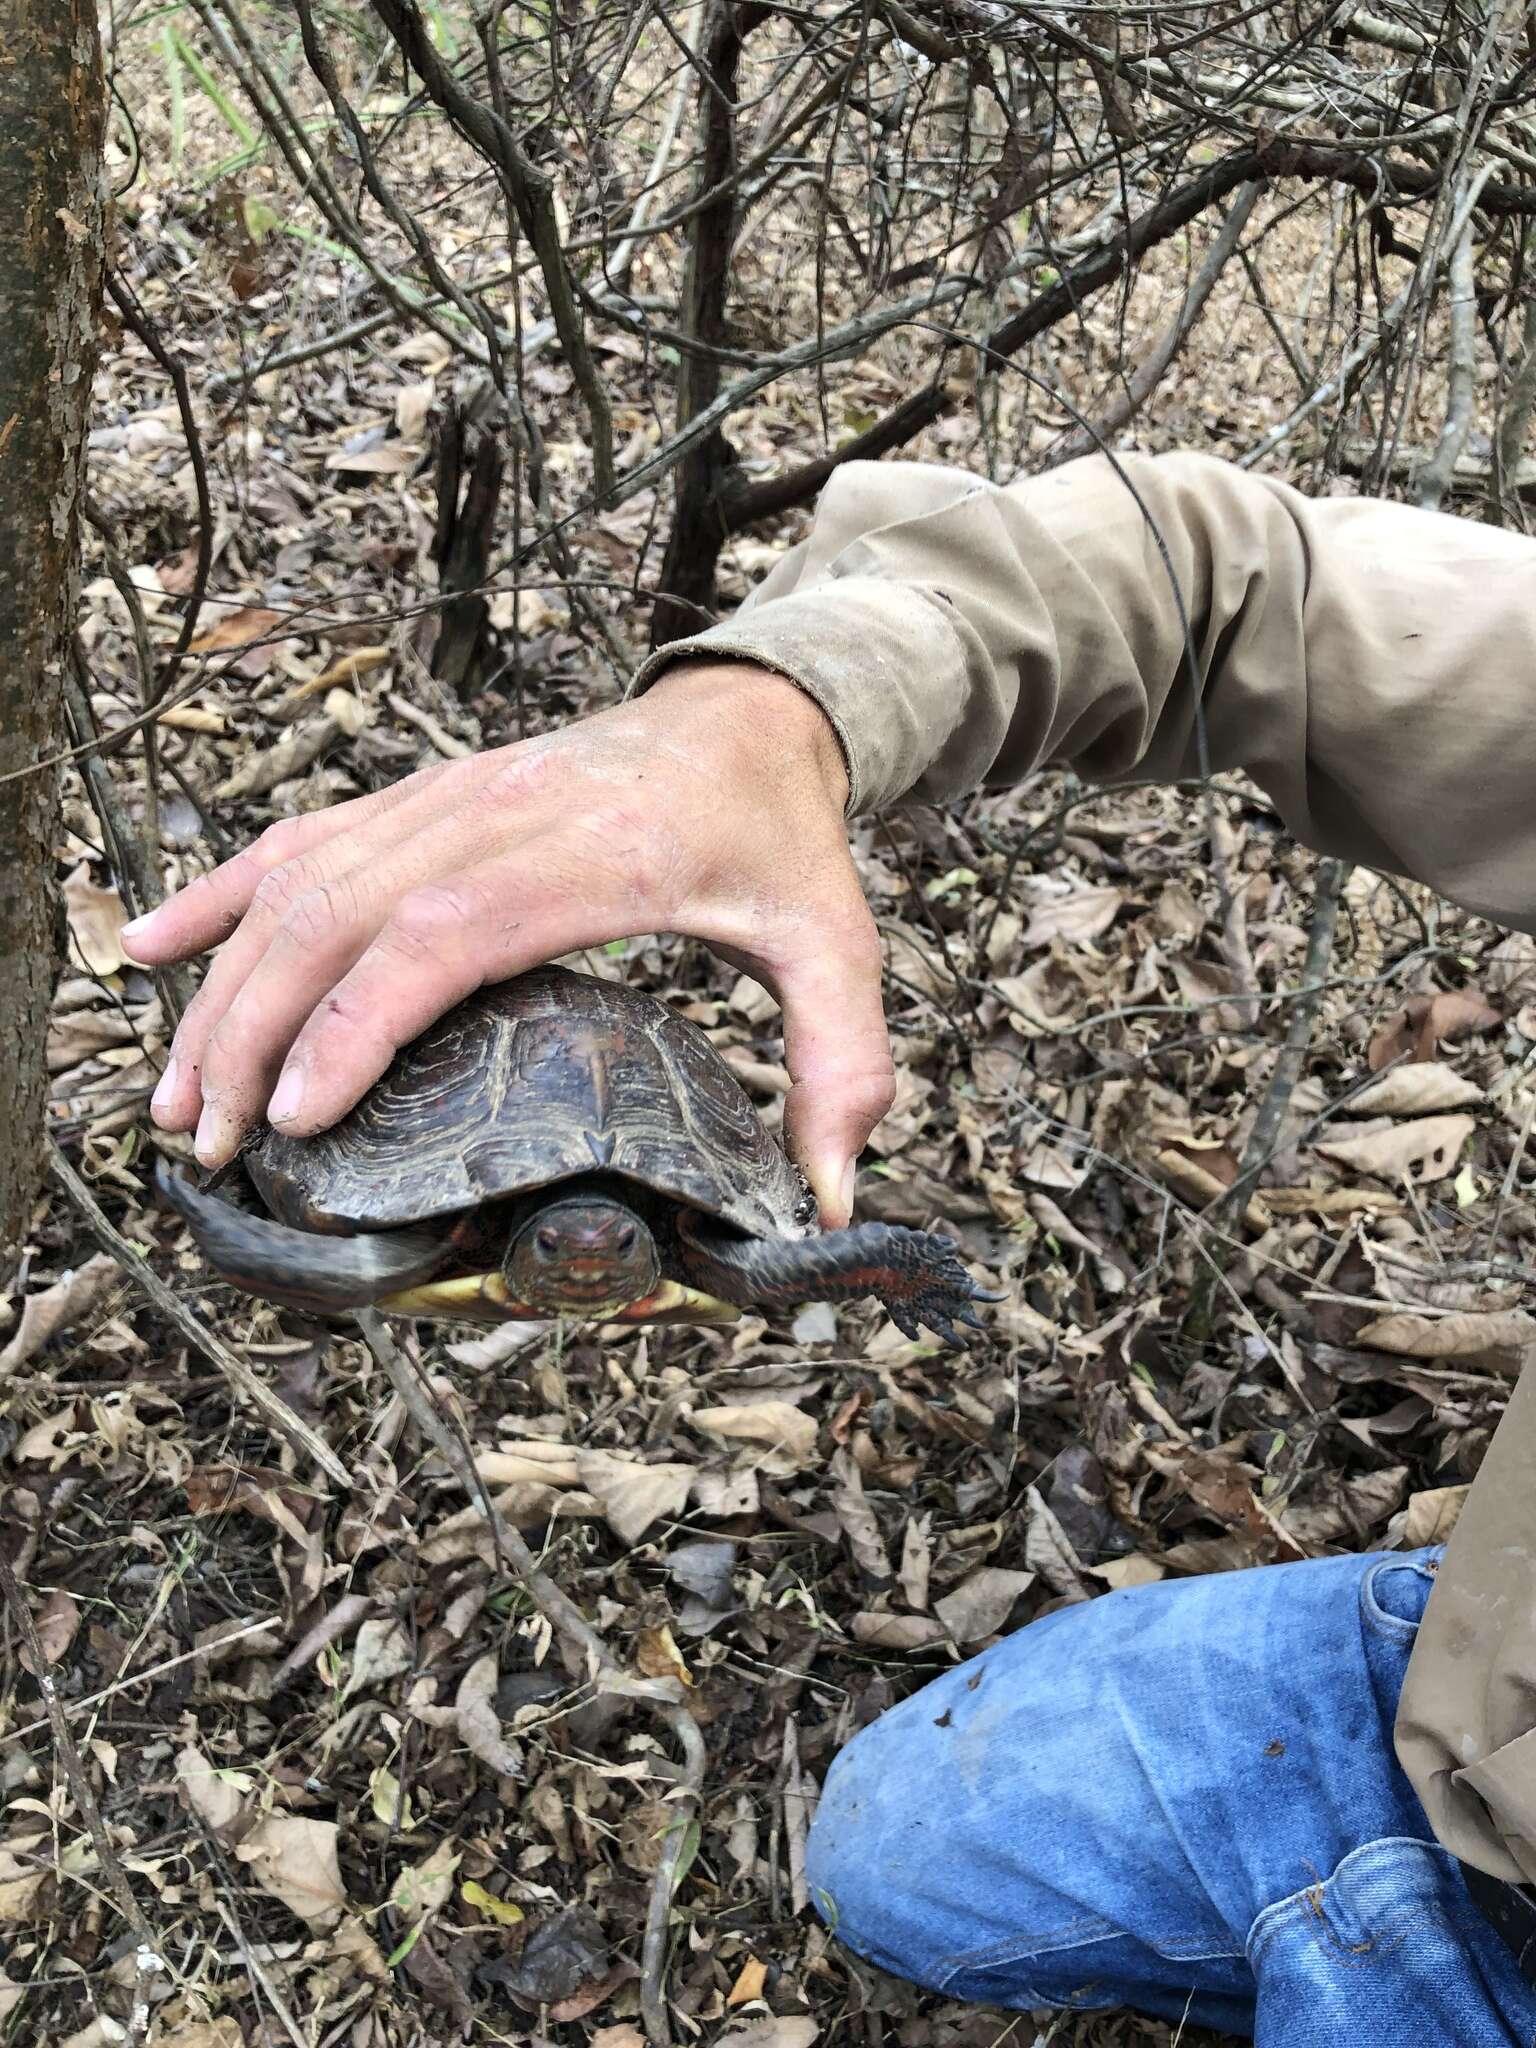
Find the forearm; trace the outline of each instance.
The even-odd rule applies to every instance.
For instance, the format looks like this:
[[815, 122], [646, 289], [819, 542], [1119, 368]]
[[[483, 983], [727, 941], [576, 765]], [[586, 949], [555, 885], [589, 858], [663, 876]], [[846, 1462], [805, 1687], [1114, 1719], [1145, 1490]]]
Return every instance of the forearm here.
[[[1044, 762], [1067, 762], [1088, 778], [1198, 773], [1202, 717], [1211, 767], [1246, 769], [1274, 800], [1293, 833], [1314, 847], [1422, 879], [1467, 905], [1515, 926], [1536, 925], [1536, 543], [1475, 524], [1360, 499], [1314, 500], [1206, 457], [1125, 458], [1134, 492], [1098, 457], [1003, 490], [950, 470], [850, 464], [827, 489], [810, 539], [779, 565], [736, 619], [652, 660], [637, 679], [643, 688], [677, 651], [750, 659], [791, 677], [826, 710], [846, 751], [855, 810], [1017, 780]], [[1190, 625], [1192, 671], [1174, 581]]]

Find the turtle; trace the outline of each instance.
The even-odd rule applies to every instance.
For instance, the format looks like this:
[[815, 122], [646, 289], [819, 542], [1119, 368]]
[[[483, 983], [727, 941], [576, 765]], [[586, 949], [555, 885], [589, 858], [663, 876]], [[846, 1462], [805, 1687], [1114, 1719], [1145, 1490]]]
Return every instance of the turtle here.
[[371, 1305], [391, 1313], [496, 1322], [568, 1315], [617, 1323], [731, 1321], [747, 1306], [773, 1312], [804, 1302], [877, 1297], [908, 1338], [924, 1325], [951, 1347], [964, 1345], [957, 1324], [981, 1328], [974, 1303], [1002, 1299], [977, 1287], [949, 1237], [873, 1220], [822, 1233], [812, 1191], [764, 1126], [737, 1078], [701, 1030], [648, 993], [554, 965], [475, 992], [400, 1052], [384, 1075], [332, 1129], [303, 1139], [266, 1128], [243, 1156], [246, 1171], [270, 1214], [256, 1215], [165, 1169], [159, 1183], [216, 1273], [239, 1288], [278, 1303], [325, 1315]]

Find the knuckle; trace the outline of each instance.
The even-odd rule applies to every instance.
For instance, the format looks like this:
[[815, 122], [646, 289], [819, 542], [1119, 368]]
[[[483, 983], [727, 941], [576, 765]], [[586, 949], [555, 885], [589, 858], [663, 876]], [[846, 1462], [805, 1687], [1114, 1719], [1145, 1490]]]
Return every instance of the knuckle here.
[[323, 881], [301, 890], [292, 896], [282, 919], [283, 932], [289, 942], [305, 952], [322, 950], [332, 945], [355, 920], [357, 914], [356, 891], [348, 881], [342, 878]]
[[265, 872], [279, 868], [295, 858], [301, 852], [303, 828], [298, 819], [283, 818], [268, 825], [240, 858], [255, 861]]
[[280, 923], [306, 891], [315, 885], [315, 878], [303, 859], [293, 859], [267, 871], [254, 890], [251, 907], [258, 915]]
[[547, 792], [556, 766], [554, 752], [546, 742], [536, 741], [515, 744], [480, 788], [479, 801], [483, 806], [496, 810], [521, 807]]
[[403, 897], [379, 936], [384, 943], [413, 956], [438, 951], [464, 928], [479, 926], [497, 910], [490, 892], [482, 883], [464, 874], [424, 885]]

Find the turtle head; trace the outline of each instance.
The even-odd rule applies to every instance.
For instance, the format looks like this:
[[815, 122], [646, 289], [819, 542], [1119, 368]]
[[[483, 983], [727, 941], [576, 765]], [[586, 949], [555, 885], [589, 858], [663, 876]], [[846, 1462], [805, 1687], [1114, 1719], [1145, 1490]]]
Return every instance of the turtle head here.
[[511, 1239], [502, 1269], [509, 1290], [516, 1299], [547, 1312], [586, 1315], [626, 1305], [650, 1294], [658, 1282], [659, 1264], [653, 1236], [644, 1221], [621, 1202], [605, 1196], [587, 1194], [551, 1199], [536, 1209]]

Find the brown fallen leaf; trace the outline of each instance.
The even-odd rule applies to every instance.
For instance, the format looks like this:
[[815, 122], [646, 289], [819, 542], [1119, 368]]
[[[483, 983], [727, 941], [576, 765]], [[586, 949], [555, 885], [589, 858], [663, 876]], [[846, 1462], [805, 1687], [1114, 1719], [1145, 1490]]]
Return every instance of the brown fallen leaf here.
[[1475, 1118], [1460, 1113], [1425, 1117], [1357, 1138], [1318, 1140], [1316, 1150], [1341, 1164], [1386, 1180], [1428, 1183], [1455, 1173], [1462, 1148], [1476, 1130]]
[[1460, 1109], [1485, 1100], [1484, 1090], [1443, 1063], [1431, 1060], [1418, 1064], [1407, 1064], [1391, 1068], [1344, 1105], [1344, 1113], [1351, 1116], [1412, 1115]]
[[1029, 921], [1019, 940], [1020, 947], [1026, 949], [1042, 947], [1057, 937], [1073, 945], [1090, 942], [1106, 932], [1126, 900], [1123, 892], [1114, 886], [1087, 886], [1070, 894], [1037, 904], [1032, 908]]
[[782, 1477], [808, 1468], [815, 1460], [817, 1421], [786, 1400], [768, 1400], [753, 1404], [730, 1404], [692, 1410], [690, 1420], [695, 1426], [722, 1437], [764, 1445], [771, 1454], [763, 1468]]
[[629, 1958], [621, 1958], [612, 1965], [604, 1975], [596, 1979], [571, 1996], [557, 2001], [549, 2007], [550, 2019], [559, 2023], [568, 2023], [581, 2019], [605, 2003], [626, 1983], [637, 1979], [641, 1973]]
[[675, 1677], [686, 1687], [694, 1687], [695, 1681], [675, 1640], [670, 1626], [664, 1624], [657, 1627], [643, 1628], [638, 1632], [636, 1640], [635, 1666], [642, 1677]]
[[1089, 1575], [1099, 1579], [1111, 1590], [1157, 1582], [1166, 1575], [1164, 1565], [1139, 1553], [1132, 1553], [1126, 1556], [1083, 1568]]
[[[44, 1659], [49, 1666], [56, 1665], [72, 1643], [80, 1625], [80, 1610], [73, 1596], [64, 1588], [55, 1588], [49, 1594], [37, 1616], [35, 1624]], [[30, 1647], [22, 1646], [19, 1659], [30, 1674], [38, 1675]]]
[[854, 1639], [867, 1647], [899, 1651], [924, 1649], [948, 1640], [948, 1632], [942, 1623], [928, 1616], [867, 1612], [858, 1612], [852, 1616], [850, 1626]]
[[1374, 1073], [1405, 1055], [1409, 1063], [1428, 1062], [1441, 1042], [1492, 1029], [1502, 1021], [1501, 1011], [1495, 1009], [1481, 990], [1473, 989], [1416, 995], [1382, 1024], [1370, 1041], [1367, 1064]]
[[46, 1831], [20, 1834], [0, 1842], [0, 1925], [27, 1922], [39, 1916], [44, 1906], [43, 1893], [54, 1875], [49, 1859], [50, 1849]]
[[1035, 1584], [1036, 1574], [983, 1565], [934, 1603], [935, 1612], [957, 1644], [964, 1646], [1002, 1630], [1019, 1598]]
[[81, 1266], [68, 1272], [50, 1287], [25, 1299], [16, 1331], [0, 1352], [0, 1372], [15, 1372], [37, 1354], [55, 1334], [88, 1316], [121, 1276], [116, 1260], [107, 1254], [96, 1254]]
[[1536, 1318], [1521, 1308], [1486, 1311], [1460, 1311], [1438, 1316], [1403, 1310], [1376, 1318], [1359, 1331], [1354, 1341], [1359, 1345], [1419, 1359], [1469, 1358], [1493, 1351], [1523, 1349], [1536, 1341]]
[[[225, 652], [245, 647], [263, 638], [283, 623], [283, 613], [259, 607], [242, 606], [225, 613], [212, 627], [196, 636], [189, 644], [188, 652], [196, 654]], [[209, 599], [204, 602], [211, 605], [218, 600]]]
[[748, 2003], [762, 1996], [767, 1974], [766, 1965], [756, 1957], [749, 1957], [739, 1973], [726, 1999], [727, 2008]]
[[1402, 1548], [1413, 1549], [1446, 1542], [1455, 1526], [1471, 1488], [1464, 1484], [1423, 1490], [1411, 1495], [1402, 1513], [1401, 1525], [1397, 1532]]
[[235, 1847], [234, 1855], [249, 1868], [259, 1886], [311, 1927], [329, 1927], [346, 1909], [348, 1903], [338, 1865], [338, 1824], [296, 1815], [272, 1813], [259, 1820]]
[[679, 1518], [686, 1510], [696, 1477], [695, 1468], [682, 1463], [640, 1464], [601, 1452], [581, 1451], [576, 1454], [582, 1487], [597, 1501], [610, 1528], [624, 1543], [635, 1543], [657, 1520]]
[[340, 720], [328, 715], [307, 722], [269, 747], [252, 747], [238, 767], [213, 791], [216, 800], [227, 801], [265, 794], [311, 767], [341, 735], [343, 729]]

